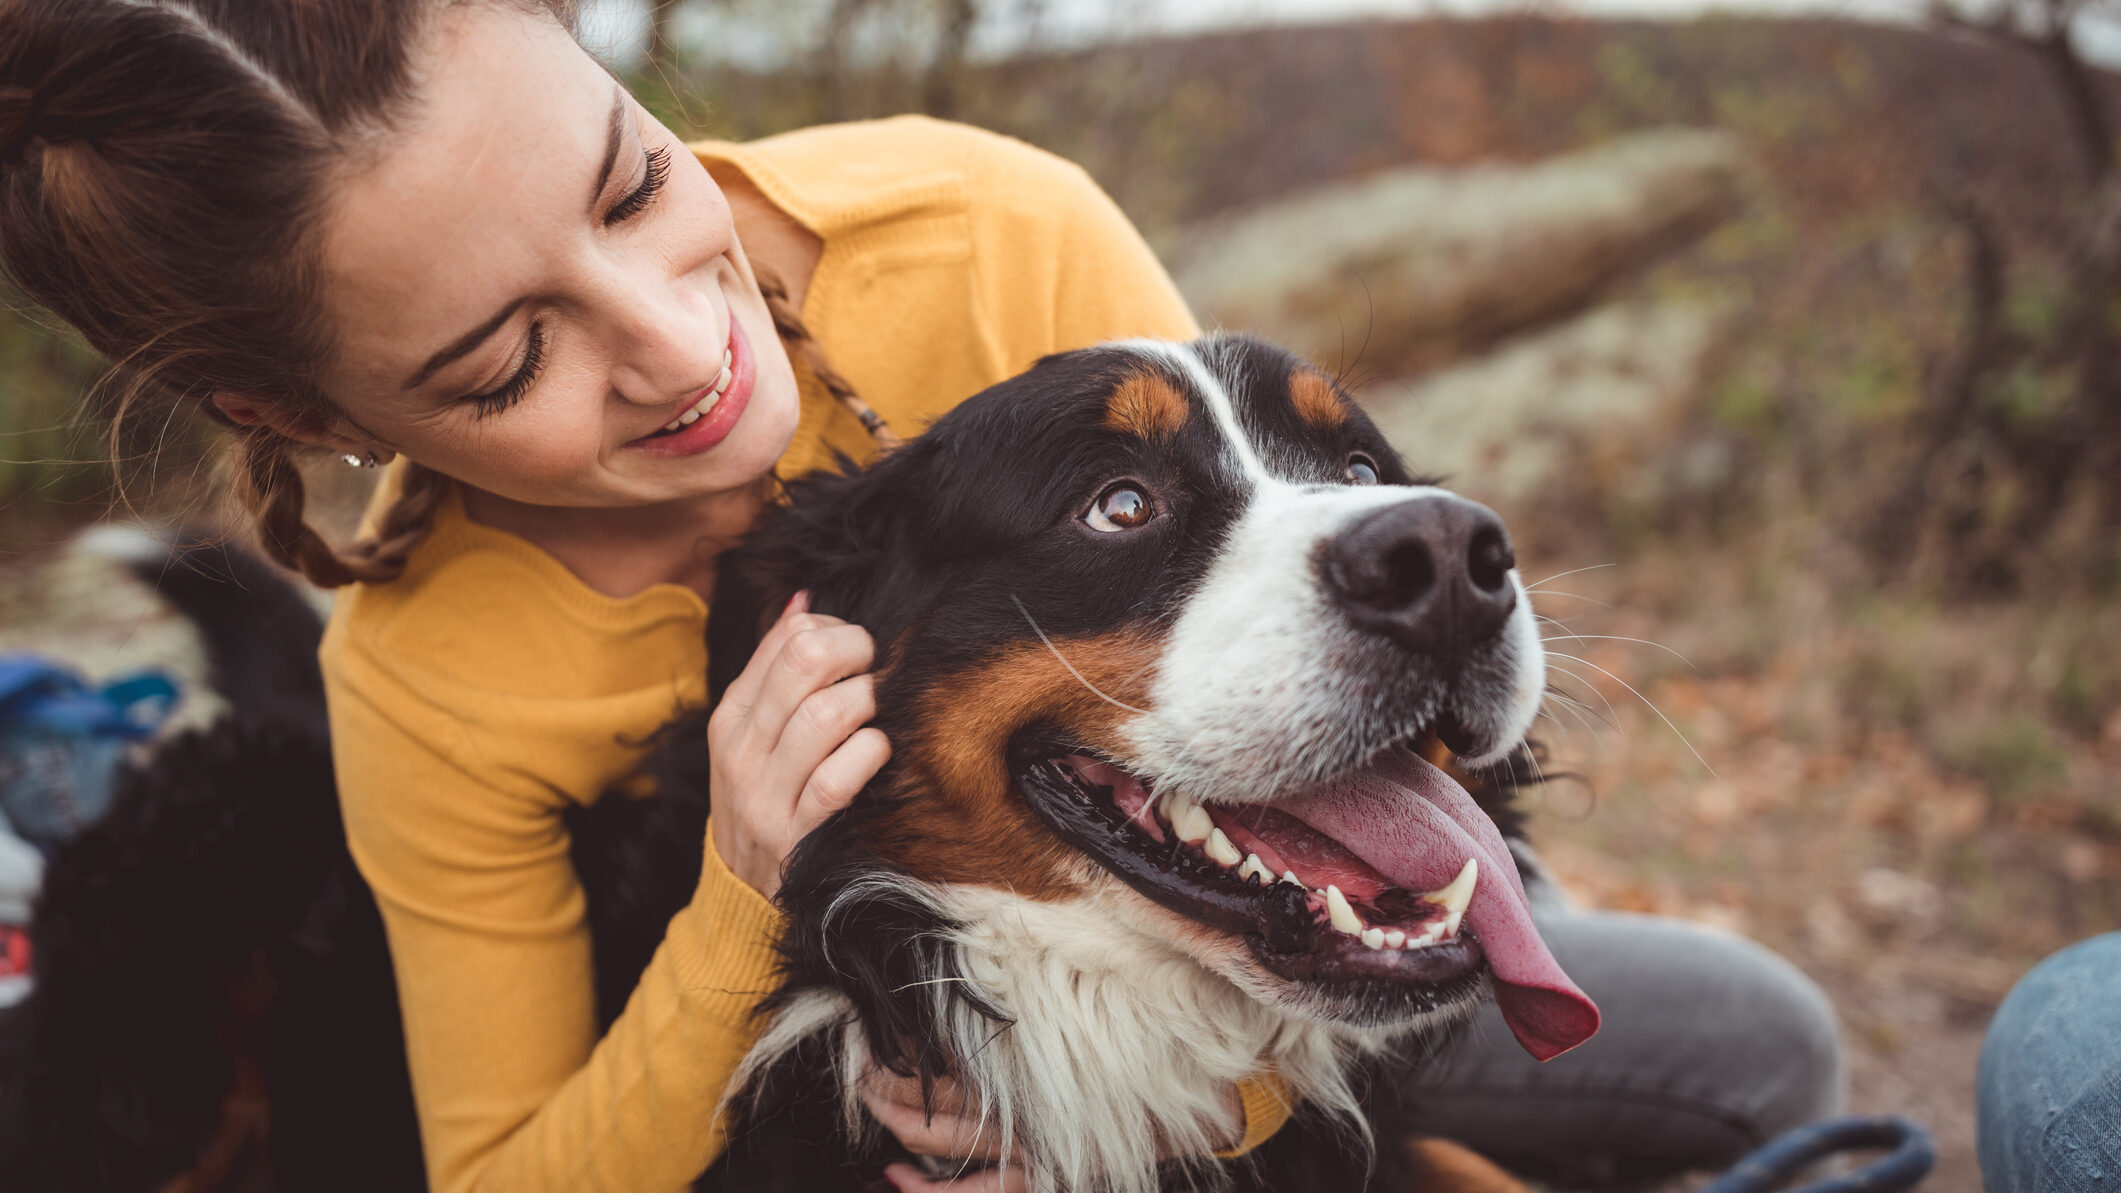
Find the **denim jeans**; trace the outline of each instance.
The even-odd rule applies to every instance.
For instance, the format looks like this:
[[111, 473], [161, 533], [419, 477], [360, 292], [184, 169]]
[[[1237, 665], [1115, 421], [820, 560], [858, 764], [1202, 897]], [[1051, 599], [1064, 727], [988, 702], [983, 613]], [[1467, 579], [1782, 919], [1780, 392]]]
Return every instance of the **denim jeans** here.
[[2013, 988], [1991, 1022], [1981, 1055], [1977, 1087], [1977, 1146], [1983, 1178], [1989, 1193], [2111, 1193], [2121, 1189], [2121, 933], [2111, 933], [2078, 943], [2042, 961]]
[[1577, 1186], [1662, 1179], [1688, 1171], [1721, 1170], [1784, 1130], [1840, 1112], [1845, 1086], [1835, 1015], [1823, 991], [1789, 962], [1750, 940], [1681, 921], [1639, 914], [1585, 911], [1534, 901], [1534, 918], [1556, 959], [1602, 1009], [1601, 1031], [1583, 1046], [1542, 1065], [1520, 1049], [1492, 1005], [1485, 1006], [1470, 1029], [1414, 1068], [1400, 1087], [1420, 1133], [1451, 1138], [1521, 1172]]

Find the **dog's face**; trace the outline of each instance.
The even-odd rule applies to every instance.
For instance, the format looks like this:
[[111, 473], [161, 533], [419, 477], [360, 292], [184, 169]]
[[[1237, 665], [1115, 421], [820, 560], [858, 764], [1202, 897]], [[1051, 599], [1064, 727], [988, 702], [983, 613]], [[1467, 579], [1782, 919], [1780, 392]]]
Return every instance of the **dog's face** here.
[[1531, 925], [1513, 859], [1497, 827], [1457, 782], [1414, 752], [1441, 743], [1466, 765], [1492, 764], [1518, 749], [1544, 691], [1543, 655], [1502, 522], [1485, 508], [1414, 480], [1369, 420], [1325, 376], [1282, 351], [1239, 337], [1182, 345], [1142, 341], [1060, 355], [968, 402], [872, 470], [802, 495], [768, 534], [785, 536], [782, 564], [752, 564], [763, 605], [803, 578], [824, 608], [869, 625], [883, 647], [878, 722], [894, 740], [894, 760], [845, 827], [860, 851], [930, 884], [999, 890], [1040, 903], [1093, 902], [1130, 930], [1158, 935], [1264, 1002], [1344, 1025], [1391, 1027], [1464, 1008], [1491, 983], [1520, 1040], [1542, 1058], [1575, 1046], [1596, 1027], [1596, 1011], [1552, 961]]

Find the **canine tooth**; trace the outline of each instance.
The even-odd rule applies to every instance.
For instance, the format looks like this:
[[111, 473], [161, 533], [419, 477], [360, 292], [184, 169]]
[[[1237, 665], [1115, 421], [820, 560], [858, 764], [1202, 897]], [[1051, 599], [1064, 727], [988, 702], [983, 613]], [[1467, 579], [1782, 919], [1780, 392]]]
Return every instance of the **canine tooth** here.
[[733, 366], [733, 350], [725, 346], [724, 357], [722, 364], [725, 370]]
[[1469, 857], [1458, 875], [1444, 888], [1424, 895], [1426, 900], [1443, 906], [1448, 913], [1443, 923], [1445, 934], [1455, 935], [1473, 894], [1478, 878], [1477, 859]]
[[1326, 900], [1331, 926], [1341, 932], [1352, 935], [1360, 933], [1364, 928], [1361, 920], [1336, 884], [1326, 887]]
[[1405, 946], [1407, 939], [1407, 934], [1403, 930], [1395, 929], [1385, 930], [1382, 934], [1383, 942], [1388, 948], [1400, 949]]
[[1237, 865], [1242, 858], [1235, 846], [1219, 828], [1211, 828], [1203, 850], [1209, 858], [1225, 866]]
[[1385, 932], [1381, 929], [1373, 927], [1363, 931], [1360, 935], [1362, 942], [1371, 949], [1380, 949], [1384, 947], [1385, 941]]
[[1256, 874], [1264, 885], [1274, 883], [1275, 877], [1256, 854], [1247, 854], [1238, 872], [1239, 879], [1248, 879]]
[[1292, 871], [1284, 871], [1280, 881], [1302, 887], [1302, 883]]
[[1197, 805], [1188, 804], [1175, 812], [1171, 818], [1173, 827], [1182, 841], [1192, 844], [1199, 844], [1208, 840], [1214, 829], [1209, 815]]
[[720, 395], [726, 388], [732, 378], [733, 374], [729, 366], [725, 364], [722, 368], [717, 379], [710, 388], [716, 396]]

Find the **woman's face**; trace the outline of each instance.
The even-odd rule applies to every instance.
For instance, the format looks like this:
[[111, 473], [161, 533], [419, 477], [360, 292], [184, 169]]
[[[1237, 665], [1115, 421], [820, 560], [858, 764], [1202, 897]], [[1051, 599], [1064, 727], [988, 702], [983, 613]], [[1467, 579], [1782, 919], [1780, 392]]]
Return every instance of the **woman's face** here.
[[690, 498], [741, 487], [771, 468], [794, 434], [797, 387], [718, 187], [680, 142], [641, 108], [554, 21], [493, 5], [457, 6], [438, 19], [416, 60], [415, 103], [373, 153], [357, 159], [334, 189], [323, 227], [323, 293], [337, 342], [323, 385], [359, 434], [469, 485], [518, 502], [546, 506], [627, 507]]

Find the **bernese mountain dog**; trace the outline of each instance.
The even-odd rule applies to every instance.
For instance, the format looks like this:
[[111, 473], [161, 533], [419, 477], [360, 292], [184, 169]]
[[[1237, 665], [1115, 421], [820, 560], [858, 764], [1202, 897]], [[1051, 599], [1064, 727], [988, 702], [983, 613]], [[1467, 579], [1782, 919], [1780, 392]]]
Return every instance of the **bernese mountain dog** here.
[[[859, 799], [799, 844], [784, 873], [783, 983], [760, 1006], [766, 1027], [730, 1094], [731, 1146], [701, 1189], [867, 1188], [893, 1149], [864, 1118], [852, 1080], [873, 1064], [924, 1080], [952, 1076], [1020, 1152], [1038, 1190], [1412, 1188], [1387, 1110], [1369, 1097], [1372, 1065], [1459, 1022], [1491, 995], [1522, 1046], [1546, 1059], [1594, 1032], [1598, 1012], [1559, 968], [1531, 924], [1507, 807], [1545, 685], [1542, 649], [1505, 528], [1488, 509], [1414, 478], [1363, 412], [1315, 367], [1249, 337], [1217, 336], [1190, 343], [1133, 340], [1057, 355], [969, 400], [872, 466], [806, 477], [721, 564], [709, 631], [714, 695], [735, 677], [773, 616], [796, 590], [876, 636], [879, 718], [894, 757]], [[314, 828], [333, 864], [263, 873], [247, 896], [290, 911], [247, 920], [244, 940], [213, 944], [219, 997], [191, 1000], [187, 1056], [212, 1055], [220, 1108], [154, 1111], [165, 1156], [182, 1150], [167, 1121], [221, 1123], [244, 1064], [260, 1066], [273, 1103], [272, 1162], [284, 1188], [319, 1188], [330, 1163], [404, 1129], [401, 1075], [369, 1076], [384, 1116], [320, 1089], [318, 1050], [289, 1046], [271, 1008], [231, 1015], [228, 973], [257, 971], [303, 1032], [318, 1030], [319, 985], [367, 993], [332, 1012], [396, 1024], [372, 990], [387, 966], [369, 907], [346, 911], [344, 843]], [[595, 944], [600, 1012], [614, 1017], [697, 876], [707, 804], [704, 709], [675, 720], [643, 764], [659, 795], [604, 799], [569, 816]], [[36, 1137], [82, 1142], [122, 1060], [99, 1056], [96, 1079], [67, 1079], [35, 1019], [98, 975], [52, 971], [0, 1035], [0, 1056], [32, 1056], [1, 1073], [0, 1175], [42, 1172], [39, 1189], [117, 1187], [50, 1176], [81, 1169]], [[1272, 1072], [1300, 1107], [1290, 1127], [1247, 1158], [1207, 1159], [1230, 1083]], [[57, 875], [140, 830], [167, 788], [214, 789], [156, 764], [135, 779], [111, 817], [53, 865]], [[67, 904], [62, 876], [39, 911], [38, 935], [79, 933], [112, 902]], [[264, 829], [189, 857], [223, 871], [246, 851], [286, 851]], [[261, 799], [235, 766], [222, 766], [218, 813]], [[283, 1157], [283, 1114], [305, 1152]], [[65, 1094], [57, 1111], [25, 1073]], [[313, 1071], [280, 1078], [283, 1053]], [[100, 1047], [75, 1024], [68, 1048]], [[285, 937], [311, 943], [290, 967]], [[334, 900], [330, 918], [298, 911]]]

